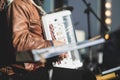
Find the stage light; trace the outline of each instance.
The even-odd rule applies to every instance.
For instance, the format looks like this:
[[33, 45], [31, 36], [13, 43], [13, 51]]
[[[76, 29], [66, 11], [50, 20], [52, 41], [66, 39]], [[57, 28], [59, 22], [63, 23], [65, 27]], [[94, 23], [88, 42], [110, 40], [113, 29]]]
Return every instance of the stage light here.
[[111, 2], [107, 2], [106, 0], [105, 7], [109, 9], [112, 7], [112, 6]]
[[112, 23], [112, 18], [111, 20], [112, 12], [112, 0], [106, 0], [105, 3], [105, 21], [106, 25], [110, 28]]
[[105, 22], [107, 25], [111, 25], [112, 21], [111, 18], [107, 18], [106, 17]]
[[107, 10], [106, 9], [105, 14], [107, 17], [111, 17], [112, 13], [111, 10]]

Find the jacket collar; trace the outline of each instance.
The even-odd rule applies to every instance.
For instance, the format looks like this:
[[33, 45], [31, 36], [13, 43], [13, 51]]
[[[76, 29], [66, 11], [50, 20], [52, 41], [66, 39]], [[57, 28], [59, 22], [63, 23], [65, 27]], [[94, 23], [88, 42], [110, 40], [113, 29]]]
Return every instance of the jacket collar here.
[[11, 4], [13, 0], [7, 0], [8, 5], [10, 5]]
[[41, 14], [43, 15], [47, 14], [46, 13], [42, 7], [37, 5], [33, 0], [30, 0], [34, 6], [38, 8], [39, 9]]

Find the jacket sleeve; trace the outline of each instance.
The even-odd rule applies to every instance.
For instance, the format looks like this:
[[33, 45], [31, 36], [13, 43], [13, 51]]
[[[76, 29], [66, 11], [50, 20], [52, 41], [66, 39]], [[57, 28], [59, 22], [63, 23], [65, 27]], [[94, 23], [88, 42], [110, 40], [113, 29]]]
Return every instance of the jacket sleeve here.
[[14, 48], [18, 51], [23, 51], [35, 49], [40, 48], [45, 48], [53, 45], [50, 43], [53, 41], [47, 40], [44, 39], [42, 34], [44, 33], [40, 32], [41, 33], [39, 37], [37, 36], [35, 35], [37, 34], [32, 33], [29, 29], [29, 23], [30, 25], [28, 18], [29, 15], [28, 14], [30, 13], [26, 12], [25, 8], [26, 9], [24, 5], [16, 4], [13, 2], [8, 9], [8, 17], [9, 27], [13, 28], [12, 29], [12, 32], [13, 36], [12, 34], [13, 42], [12, 40]]

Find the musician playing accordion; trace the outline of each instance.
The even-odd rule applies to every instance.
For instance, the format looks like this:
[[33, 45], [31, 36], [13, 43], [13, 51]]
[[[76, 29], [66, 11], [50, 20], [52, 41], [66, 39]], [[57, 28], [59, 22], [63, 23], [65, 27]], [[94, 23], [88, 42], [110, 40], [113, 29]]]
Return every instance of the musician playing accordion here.
[[[11, 47], [9, 52], [9, 50], [5, 50], [11, 55], [14, 55], [15, 52], [21, 52], [30, 51], [34, 49], [40, 49], [49, 47], [54, 46], [58, 46], [63, 45], [66, 43], [56, 40], [46, 40], [44, 37], [43, 33], [41, 16], [46, 14], [42, 7], [37, 5], [35, 2], [36, 0], [35, 1], [31, 0], [1, 0], [4, 1], [7, 5], [6, 11], [7, 15], [6, 17], [7, 21], [7, 29], [6, 27], [8, 33], [9, 33], [7, 38], [6, 41], [9, 41], [8, 46]], [[0, 74], [0, 79], [7, 80], [28, 80], [47, 80], [51, 79], [49, 77], [48, 71], [51, 67], [52, 69], [52, 62], [54, 61], [60, 63], [61, 60], [67, 57], [67, 53], [66, 52], [64, 53], [59, 55], [59, 56], [46, 60], [44, 60], [44, 56], [43, 55], [43, 59], [38, 62], [29, 62], [21, 63], [13, 62], [13, 63], [6, 66], [0, 66], [0, 72], [6, 73], [5, 74], [5, 76], [2, 76], [2, 79]], [[83, 75], [85, 79], [84, 80], [88, 80], [89, 78], [87, 74], [91, 74], [91, 72], [82, 70], [83, 71], [77, 70], [74, 72], [78, 75], [74, 74], [73, 76], [72, 71], [73, 73], [74, 71], [69, 70], [66, 69], [68, 73], [70, 72], [70, 75], [65, 73], [65, 75], [63, 74], [60, 75], [65, 76], [60, 78], [65, 78], [66, 75], [66, 80], [71, 80], [76, 77], [76, 79], [83, 79]], [[92, 73], [92, 75], [90, 75], [91, 79], [89, 80], [95, 80], [95, 78]], [[52, 27], [51, 30], [51, 35], [53, 34], [52, 31]], [[58, 80], [60, 80], [59, 75], [57, 79]], [[29, 56], [25, 56], [26, 58]], [[3, 4], [2, 6], [4, 6]], [[1, 9], [3, 9], [2, 7]], [[54, 37], [53, 35], [52, 37]], [[62, 70], [64, 70], [63, 68]], [[7, 78], [6, 76], [7, 74]]]
[[[54, 40], [45, 40], [43, 34], [42, 25], [41, 16], [45, 14], [46, 14], [42, 8], [42, 7], [37, 5], [33, 0], [1, 0], [1, 2], [4, 2], [8, 4], [7, 7], [7, 21], [8, 27], [10, 34], [9, 33], [10, 37], [11, 43], [15, 52], [19, 52], [30, 51], [33, 49], [37, 49], [46, 48], [51, 46], [55, 46], [64, 45], [65, 43], [60, 41]], [[43, 61], [45, 60], [35, 63], [34, 62], [19, 64], [14, 64], [14, 66], [10, 65], [13, 67], [17, 69], [22, 68], [22, 70], [25, 69], [24, 73], [21, 75], [23, 75], [27, 72], [31, 72], [30, 75], [35, 77], [37, 77], [33, 79], [39, 79], [39, 78], [40, 77], [40, 79], [44, 78], [47, 80], [47, 75], [47, 71], [45, 67], [47, 63], [47, 61]], [[57, 58], [60, 58], [55, 60], [59, 60], [58, 62], [62, 59], [66, 57], [67, 55], [68, 54], [64, 53]], [[27, 77], [24, 79], [33, 80], [30, 76], [24, 75]], [[17, 72], [19, 72], [19, 70], [16, 70], [16, 73], [12, 75], [16, 75]], [[46, 73], [45, 77], [42, 73], [44, 72], [45, 73]], [[34, 74], [39, 74], [38, 76]], [[41, 73], [42, 74], [41, 76], [39, 76]], [[4, 4], [0, 6], [4, 6]], [[14, 54], [13, 52], [12, 54]], [[33, 75], [32, 73], [33, 71]]]

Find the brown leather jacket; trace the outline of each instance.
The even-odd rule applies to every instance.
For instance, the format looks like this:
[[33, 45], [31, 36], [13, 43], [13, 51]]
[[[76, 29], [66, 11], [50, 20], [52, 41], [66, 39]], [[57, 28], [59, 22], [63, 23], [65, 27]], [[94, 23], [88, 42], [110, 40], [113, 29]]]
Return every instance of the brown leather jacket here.
[[[41, 15], [42, 16], [40, 13], [41, 13], [39, 9], [34, 5], [32, 3], [30, 0], [13, 0], [13, 1], [8, 7], [7, 17], [8, 27], [10, 30], [11, 34], [10, 36], [12, 37], [12, 41], [10, 40], [11, 41], [13, 46], [16, 52], [17, 51], [24, 51], [29, 50], [29, 51], [33, 49], [38, 49], [39, 47], [39, 49], [48, 47], [52, 46], [52, 42], [49, 40], [45, 40], [44, 37], [42, 27]], [[13, 64], [12, 66], [19, 68], [24, 69], [24, 65], [22, 64]], [[11, 74], [11, 70], [10, 73], [5, 71], [7, 70], [5, 69], [2, 69], [2, 73], [3, 71], [9, 74]], [[40, 63], [34, 63], [36, 64], [35, 66], [39, 64]], [[1, 72], [1, 68], [0, 70]]]
[[12, 41], [14, 48], [18, 51], [22, 51], [35, 49], [40, 48], [45, 48], [51, 46], [52, 46], [51, 41], [47, 40], [45, 40], [43, 35], [42, 24], [40, 10], [36, 9], [38, 8], [36, 7], [32, 4], [30, 0], [15, 0], [9, 5], [8, 10], [8, 23], [10, 28], [12, 28]]

